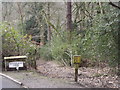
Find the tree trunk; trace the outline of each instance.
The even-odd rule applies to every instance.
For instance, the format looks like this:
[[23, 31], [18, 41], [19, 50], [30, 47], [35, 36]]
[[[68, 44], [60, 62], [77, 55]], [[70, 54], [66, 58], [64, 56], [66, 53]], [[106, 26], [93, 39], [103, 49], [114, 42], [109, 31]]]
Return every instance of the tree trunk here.
[[23, 36], [24, 32], [23, 30], [24, 28], [23, 16], [21, 7], [21, 3], [19, 2], [17, 3], [18, 9], [20, 11], [18, 11], [20, 15], [20, 17], [22, 28], [22, 32], [21, 32]]
[[72, 9], [71, 0], [69, 0], [67, 3], [67, 18], [66, 16], [67, 20], [67, 29], [69, 32], [68, 39], [71, 44], [71, 37], [72, 25]]
[[[120, 53], [120, 47], [118, 47], [118, 76], [120, 76], [120, 55], [119, 57]], [[119, 39], [120, 37], [120, 26], [119, 24], [118, 36]], [[119, 19], [118, 25], [120, 22], [120, 13], [118, 16], [118, 21]], [[120, 6], [120, 0], [118, 3], [118, 6]], [[118, 43], [120, 41], [118, 38]], [[118, 44], [118, 46], [119, 46], [119, 45]]]
[[70, 0], [68, 3], [67, 1], [67, 30], [72, 31], [72, 13], [71, 8], [72, 8]]
[[[50, 41], [51, 39], [51, 28], [49, 24], [48, 25], [48, 31], [47, 40]], [[48, 19], [50, 22], [50, 3], [48, 1]]]

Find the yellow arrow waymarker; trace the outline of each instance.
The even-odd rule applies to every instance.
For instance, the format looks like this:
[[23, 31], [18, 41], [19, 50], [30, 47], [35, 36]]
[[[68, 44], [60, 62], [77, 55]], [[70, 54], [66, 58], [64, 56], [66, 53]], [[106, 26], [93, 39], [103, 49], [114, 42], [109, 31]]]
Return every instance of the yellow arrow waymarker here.
[[73, 59], [74, 64], [80, 64], [81, 60], [81, 56], [79, 55], [75, 55], [74, 54]]

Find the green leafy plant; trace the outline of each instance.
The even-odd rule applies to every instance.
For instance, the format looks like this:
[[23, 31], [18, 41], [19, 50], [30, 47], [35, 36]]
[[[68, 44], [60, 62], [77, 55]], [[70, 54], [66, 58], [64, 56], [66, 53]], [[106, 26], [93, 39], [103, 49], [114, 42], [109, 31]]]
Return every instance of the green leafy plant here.
[[[35, 51], [37, 51], [37, 49], [36, 45], [32, 44], [31, 41], [31, 36], [30, 36], [26, 38], [24, 37], [26, 36], [21, 35], [18, 30], [15, 30], [14, 27], [10, 26], [8, 23], [4, 23], [0, 25], [0, 30], [2, 30], [2, 55], [3, 57], [8, 56], [23, 55], [27, 55], [28, 57], [28, 63], [32, 63], [31, 62], [36, 60], [36, 57], [39, 57], [39, 54]], [[29, 65], [33, 65], [35, 64], [31, 64]]]

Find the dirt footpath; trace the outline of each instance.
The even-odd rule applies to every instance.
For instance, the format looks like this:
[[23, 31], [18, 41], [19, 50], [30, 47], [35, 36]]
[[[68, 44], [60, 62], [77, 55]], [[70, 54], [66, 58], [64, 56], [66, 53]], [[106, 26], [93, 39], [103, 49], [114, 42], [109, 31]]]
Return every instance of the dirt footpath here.
[[19, 81], [23, 83], [30, 88], [83, 88], [81, 87], [86, 88], [118, 88], [118, 87], [120, 83], [118, 81], [119, 77], [115, 74], [111, 74], [111, 68], [107, 67], [102, 68], [92, 67], [90, 68], [89, 66], [88, 68], [84, 67], [79, 68], [79, 70], [78, 83], [75, 83], [74, 80], [74, 68], [68, 67], [64, 67], [57, 63], [58, 62], [52, 61], [44, 61], [40, 60], [38, 61], [37, 62], [37, 71], [19, 71], [21, 72], [14, 71], [2, 72], [4, 73]]
[[84, 87], [82, 86], [81, 85], [74, 82], [70, 82], [62, 79], [53, 78], [49, 78], [44, 76], [42, 76], [39, 74], [35, 72], [26, 71], [28, 72], [24, 71], [19, 71], [21, 72], [13, 71], [10, 71], [6, 72], [2, 72], [7, 75], [8, 75], [13, 78], [21, 82], [26, 86], [30, 88], [80, 88]]
[[[81, 67], [80, 66], [79, 71], [78, 83], [85, 87], [91, 88], [95, 87], [96, 88], [118, 88], [119, 84], [118, 80], [118, 76], [115, 74], [111, 74], [111, 68], [107, 67], [102, 68], [94, 67]], [[38, 68], [37, 66], [37, 68], [39, 73], [45, 76], [55, 78], [61, 78], [71, 82], [72, 81], [74, 81], [74, 68], [68, 67], [64, 67], [57, 63], [58, 62], [52, 61], [47, 61], [47, 62], [42, 60], [38, 60], [37, 63]]]

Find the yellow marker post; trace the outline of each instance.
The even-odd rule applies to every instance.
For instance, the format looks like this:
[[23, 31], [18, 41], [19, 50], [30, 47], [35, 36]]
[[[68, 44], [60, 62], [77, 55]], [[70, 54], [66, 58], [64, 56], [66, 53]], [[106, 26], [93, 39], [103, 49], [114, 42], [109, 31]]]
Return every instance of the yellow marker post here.
[[74, 55], [73, 57], [73, 61], [75, 69], [75, 82], [79, 81], [78, 80], [78, 71], [79, 65], [81, 62], [81, 56], [79, 55]]

